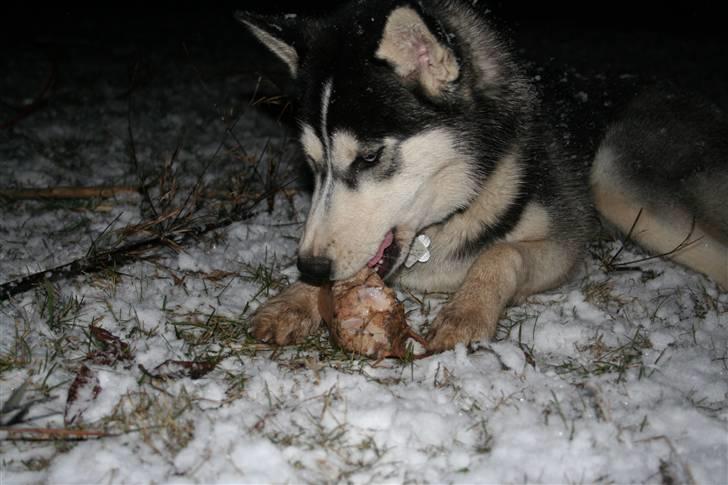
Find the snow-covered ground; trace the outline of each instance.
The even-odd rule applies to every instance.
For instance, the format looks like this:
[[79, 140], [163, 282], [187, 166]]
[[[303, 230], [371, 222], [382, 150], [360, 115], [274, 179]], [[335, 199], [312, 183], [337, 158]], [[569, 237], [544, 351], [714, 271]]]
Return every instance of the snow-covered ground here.
[[[324, 334], [296, 347], [275, 350], [246, 337], [247, 318], [258, 304], [296, 277], [294, 254], [309, 200], [304, 183], [295, 182], [273, 198], [263, 200], [248, 217], [124, 266], [49, 282], [0, 303], [0, 403], [30, 404], [27, 414], [6, 427], [17, 411], [3, 412], [0, 434], [0, 483], [299, 483], [303, 482], [564, 483], [726, 483], [728, 476], [728, 298], [710, 280], [663, 260], [629, 263], [645, 255], [628, 244], [617, 258], [629, 270], [607, 271], [605, 264], [620, 248], [619, 242], [597, 242], [573, 282], [507, 310], [496, 340], [410, 362], [385, 361], [377, 365], [334, 349]], [[166, 162], [171, 161], [164, 187], [179, 186], [168, 210], [183, 205], [192, 186], [201, 178], [205, 187], [194, 212], [209, 223], [231, 193], [244, 196], [264, 191], [271, 163], [281, 183], [299, 175], [299, 157], [282, 124], [250, 106], [259, 78], [241, 55], [212, 60], [188, 45], [142, 52], [120, 49], [105, 53], [69, 43], [47, 105], [0, 133], [0, 189], [69, 186], [137, 186], [141, 174], [158, 209], [164, 207], [159, 186]], [[113, 198], [63, 201], [0, 199], [0, 284], [83, 257], [92, 245], [131, 237], [121, 229], [154, 218], [146, 200], [136, 193]], [[42, 89], [54, 65], [43, 55], [30, 53], [8, 60], [0, 97], [5, 104], [28, 102]], [[414, 328], [427, 327], [445, 296], [400, 293]], [[600, 90], [578, 93], [575, 103], [604, 96]]]

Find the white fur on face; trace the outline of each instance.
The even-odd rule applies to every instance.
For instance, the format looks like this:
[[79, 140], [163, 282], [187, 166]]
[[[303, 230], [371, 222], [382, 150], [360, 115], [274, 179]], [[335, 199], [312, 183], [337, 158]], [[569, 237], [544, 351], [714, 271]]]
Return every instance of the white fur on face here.
[[323, 182], [316, 176], [313, 198], [303, 236], [299, 244], [299, 253], [314, 256], [327, 256], [326, 240], [321, 237], [321, 221], [325, 221], [327, 209], [329, 205], [334, 184], [330, 142], [328, 132], [328, 112], [333, 86], [333, 79], [329, 78], [322, 86], [320, 120], [323, 140], [319, 140], [311, 126], [304, 125], [304, 131], [302, 135], [302, 141], [304, 145], [304, 150], [309, 150], [319, 156], [318, 161], [320, 165], [318, 169], [320, 174], [323, 170], [324, 176]]
[[307, 124], [302, 124], [302, 130], [300, 138], [300, 142], [306, 155], [315, 162], [319, 164], [323, 163], [324, 157], [324, 147], [311, 126]]
[[457, 150], [456, 135], [443, 127], [423, 132], [403, 142], [400, 147], [401, 163], [400, 173], [394, 177], [397, 192], [411, 194], [413, 204], [409, 222], [419, 229], [442, 219], [451, 213], [454, 209], [467, 206], [470, 200], [476, 195], [477, 187], [469, 172], [472, 164], [469, 156]]
[[331, 158], [332, 164], [335, 168], [342, 171], [347, 169], [357, 156], [360, 150], [360, 146], [359, 142], [355, 136], [349, 132], [344, 130], [338, 131], [337, 129], [332, 138], [333, 138]]
[[326, 153], [330, 158], [331, 154], [330, 143], [328, 129], [328, 113], [333, 87], [333, 79], [329, 78], [323, 85], [321, 99], [321, 113], [320, 117], [321, 125], [321, 131], [323, 139], [323, 143], [326, 148]]
[[[410, 234], [408, 241], [400, 241], [407, 245], [418, 230], [442, 219], [457, 208], [466, 206], [475, 194], [476, 187], [468, 173], [469, 159], [456, 149], [454, 134], [444, 129], [433, 129], [421, 133], [402, 142], [397, 153], [398, 172], [388, 179], [376, 181], [370, 178], [361, 178], [356, 189], [349, 188], [343, 182], [332, 180], [330, 185], [324, 184], [316, 189], [300, 250], [311, 255], [329, 257], [334, 263], [334, 279], [346, 278], [364, 266], [377, 251], [387, 232], [398, 227], [398, 235]], [[340, 131], [333, 136], [330, 164], [345, 170], [360, 150], [359, 143], [351, 133]], [[306, 141], [315, 148], [316, 142]]]

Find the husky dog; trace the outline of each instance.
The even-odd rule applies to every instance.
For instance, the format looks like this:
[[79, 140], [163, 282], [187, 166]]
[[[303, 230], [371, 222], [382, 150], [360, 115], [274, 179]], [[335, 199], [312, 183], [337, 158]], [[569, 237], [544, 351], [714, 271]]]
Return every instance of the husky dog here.
[[[452, 0], [353, 2], [325, 20], [237, 13], [238, 18], [262, 44], [283, 61], [298, 91], [300, 142], [315, 179], [312, 203], [299, 247], [298, 266], [303, 279], [262, 305], [252, 318], [252, 331], [258, 339], [282, 345], [299, 341], [320, 327], [316, 282], [346, 279], [368, 265], [390, 281], [416, 290], [454, 293], [435, 319], [428, 336], [429, 350], [438, 351], [494, 335], [498, 319], [507, 304], [559, 285], [569, 277], [582, 256], [596, 225], [595, 205], [606, 220], [658, 254], [669, 252], [689, 235], [692, 243], [672, 257], [728, 286], [728, 154], [725, 116], [708, 105], [693, 105], [681, 98], [649, 95], [637, 101], [608, 132], [593, 164], [568, 154], [524, 70], [483, 16], [467, 3]], [[687, 138], [691, 142], [676, 150], [674, 140]]]

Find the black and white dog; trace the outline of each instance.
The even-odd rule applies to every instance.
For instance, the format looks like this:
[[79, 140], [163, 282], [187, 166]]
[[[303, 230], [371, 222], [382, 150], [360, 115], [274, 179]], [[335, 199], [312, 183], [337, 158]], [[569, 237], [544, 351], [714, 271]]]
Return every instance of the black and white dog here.
[[480, 13], [464, 1], [355, 1], [326, 19], [304, 19], [293, 16], [264, 17], [240, 12], [238, 18], [260, 42], [284, 62], [299, 91], [300, 141], [316, 180], [312, 204], [300, 244], [298, 266], [304, 278], [264, 304], [251, 319], [253, 332], [258, 338], [278, 344], [295, 343], [320, 326], [316, 287], [306, 281], [346, 279], [367, 265], [395, 283], [418, 290], [454, 292], [452, 297], [436, 318], [428, 337], [430, 350], [437, 351], [493, 335], [504, 307], [512, 301], [556, 286], [567, 279], [584, 252], [596, 220], [595, 206], [603, 218], [657, 254], [671, 251], [689, 235], [692, 242], [671, 257], [707, 275], [728, 289], [728, 121], [721, 111], [697, 100], [656, 91], [637, 98], [620, 119], [609, 129], [591, 167], [566, 153], [548, 120], [544, 106], [519, 63]]

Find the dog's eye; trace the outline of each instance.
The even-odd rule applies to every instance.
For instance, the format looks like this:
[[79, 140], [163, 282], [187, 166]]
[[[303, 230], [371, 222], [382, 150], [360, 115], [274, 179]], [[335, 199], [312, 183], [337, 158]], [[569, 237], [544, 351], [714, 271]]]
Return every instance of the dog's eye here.
[[373, 152], [366, 153], [357, 157], [357, 161], [365, 162], [365, 164], [372, 165], [379, 162], [384, 149], [384, 147], [380, 147], [377, 151]]

